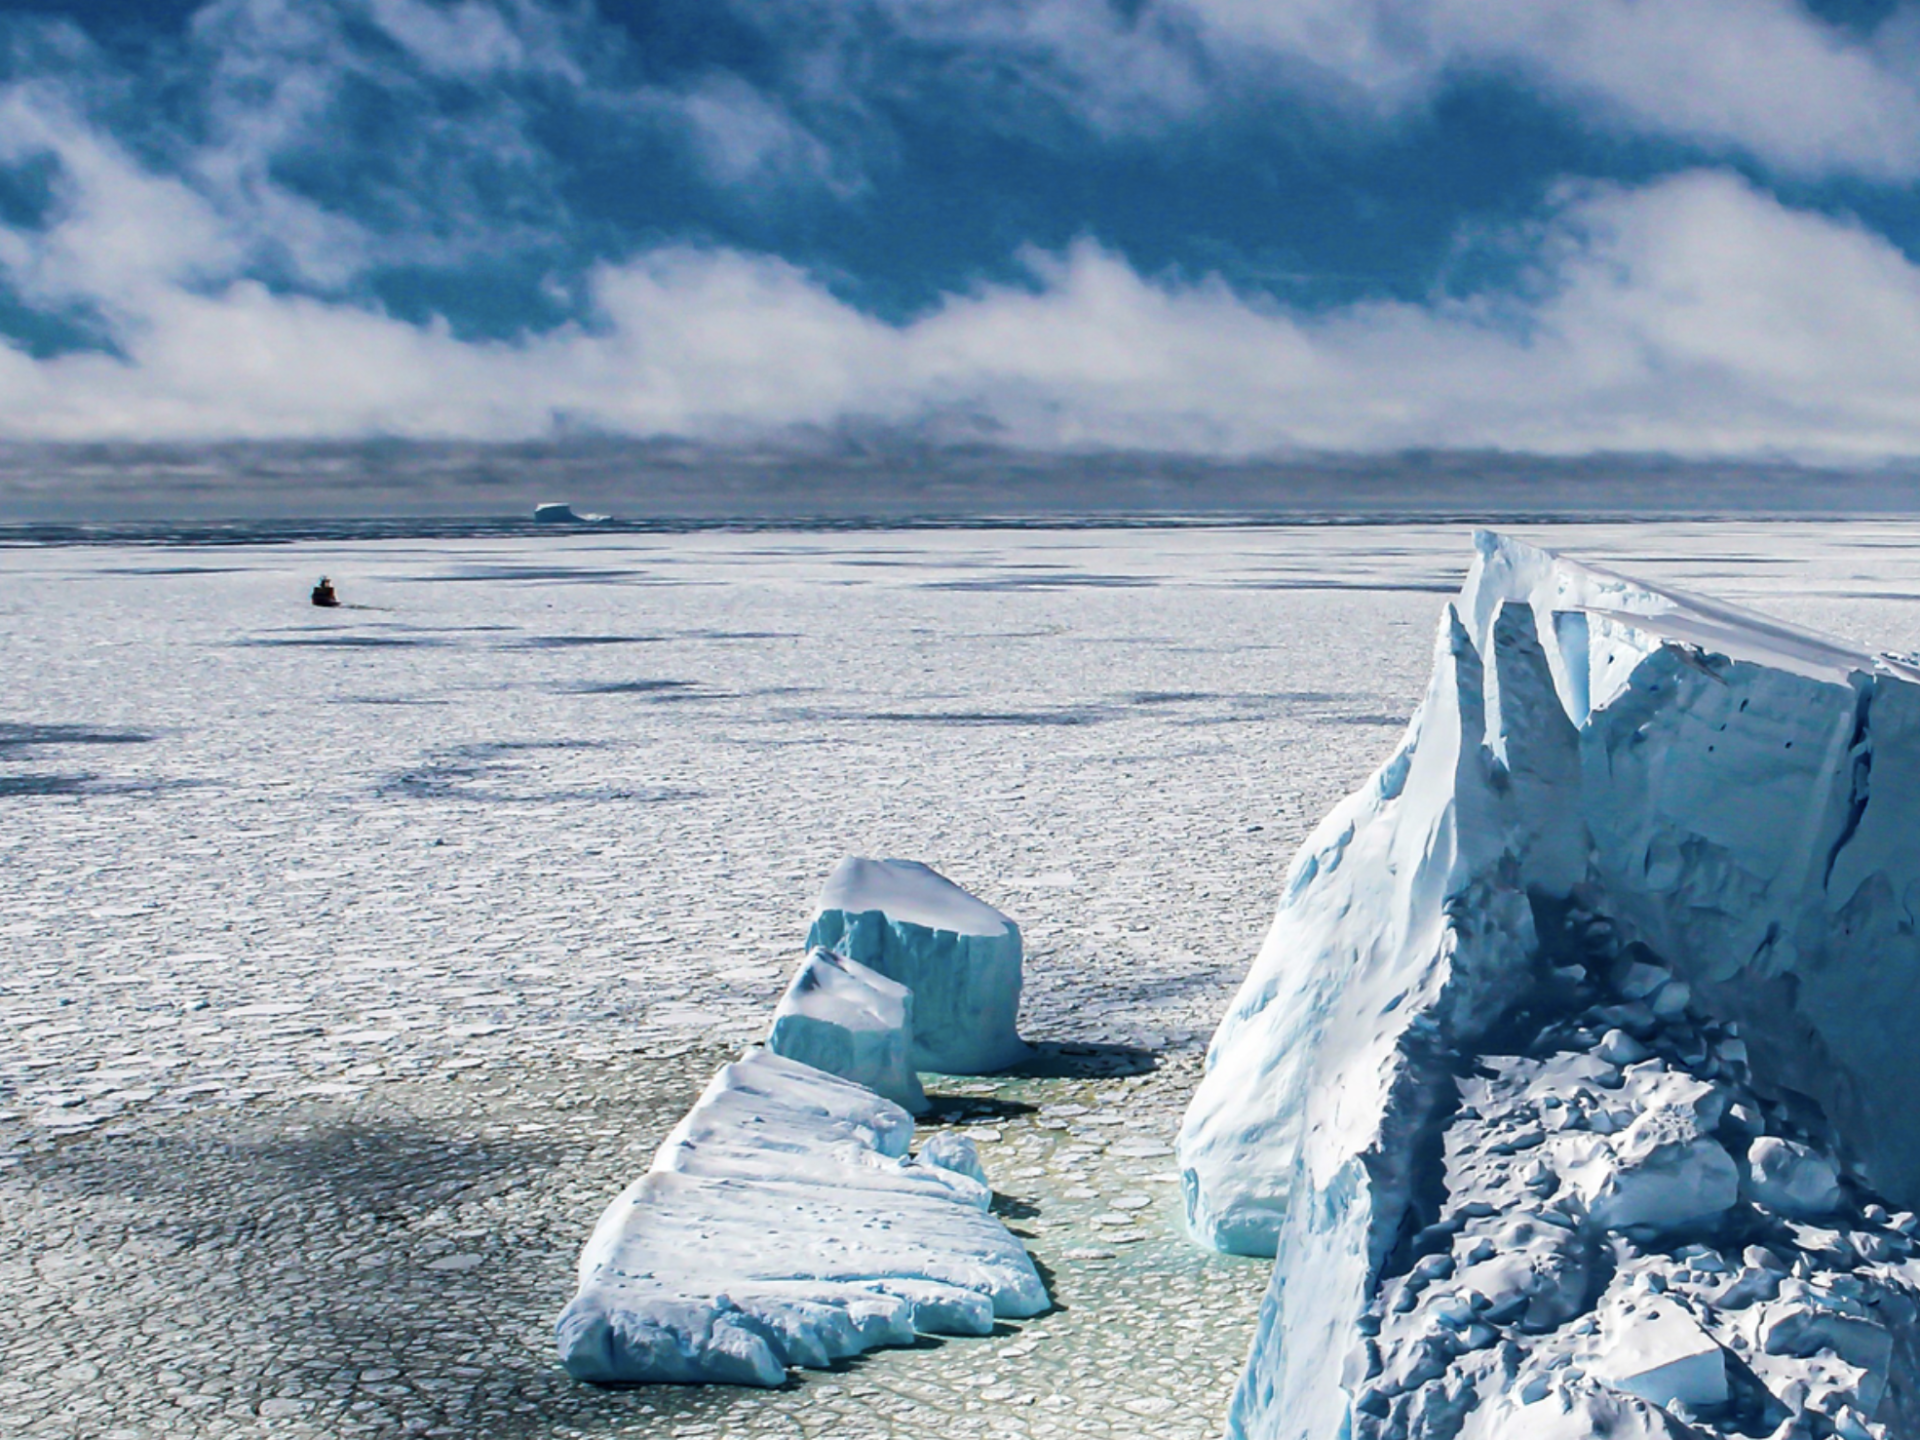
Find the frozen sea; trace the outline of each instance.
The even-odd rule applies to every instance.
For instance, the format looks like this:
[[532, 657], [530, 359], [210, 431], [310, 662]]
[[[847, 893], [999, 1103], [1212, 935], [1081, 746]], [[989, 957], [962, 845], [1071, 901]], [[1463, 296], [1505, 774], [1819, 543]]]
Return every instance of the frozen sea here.
[[[1211, 1030], [1264, 933], [1292, 847], [1388, 752], [1425, 682], [1436, 616], [1470, 559], [1464, 526], [638, 534], [291, 544], [16, 546], [0, 552], [0, 1433], [28, 1436], [604, 1436], [697, 1437], [1213, 1436], [1242, 1360], [1268, 1266], [1199, 1252], [1180, 1239], [1170, 1142]], [[990, 1081], [930, 1080], [935, 1116], [976, 1139], [1007, 1218], [1048, 1274], [1058, 1308], [993, 1336], [878, 1354], [775, 1390], [580, 1387], [554, 1363], [550, 1333], [587, 1231], [723, 1059], [763, 1033], [827, 870], [848, 852], [924, 859], [1019, 920], [1029, 945], [1023, 1031], [1043, 1046], [1032, 1072]], [[1526, 537], [1900, 652], [1920, 650], [1920, 524], [1522, 527]], [[305, 592], [325, 572], [348, 608], [316, 611]]]

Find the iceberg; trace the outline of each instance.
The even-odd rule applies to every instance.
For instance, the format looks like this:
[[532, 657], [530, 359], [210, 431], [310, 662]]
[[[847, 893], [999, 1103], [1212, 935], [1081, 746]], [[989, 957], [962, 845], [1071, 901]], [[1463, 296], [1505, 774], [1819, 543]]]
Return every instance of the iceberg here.
[[790, 1366], [821, 1368], [870, 1348], [912, 1344], [916, 1334], [988, 1335], [996, 1318], [1023, 1318], [1049, 1308], [1047, 1292], [1021, 1243], [988, 1211], [992, 1193], [978, 1178], [940, 1163], [941, 1146], [909, 1158], [913, 1119], [899, 1106], [856, 1084], [757, 1047], [721, 1070], [660, 1147], [649, 1170], [609, 1205], [580, 1255], [577, 1293], [556, 1324], [561, 1363], [576, 1378], [599, 1383], [714, 1382], [769, 1386], [783, 1383]]
[[913, 992], [854, 960], [817, 947], [803, 960], [778, 1005], [766, 1046], [770, 1052], [810, 1065], [872, 1090], [915, 1114], [925, 1112], [927, 1101], [911, 1062]]
[[1022, 944], [1016, 923], [920, 862], [849, 857], [836, 866], [823, 889], [807, 938], [807, 947], [832, 949], [913, 991], [913, 1056], [915, 1069], [950, 1074], [991, 1074], [1021, 1062], [1029, 1053], [1015, 1028], [1022, 985]]
[[610, 519], [609, 515], [590, 513], [576, 513], [567, 502], [544, 502], [536, 505], [532, 515], [534, 522], [542, 524], [596, 524]]
[[1908, 838], [1920, 806], [1920, 670], [1742, 609], [1681, 594], [1483, 532], [1465, 587], [1442, 615], [1429, 690], [1393, 755], [1310, 835], [1288, 873], [1274, 925], [1215, 1037], [1178, 1141], [1188, 1221], [1203, 1243], [1276, 1261], [1228, 1428], [1240, 1440], [1531, 1440], [1539, 1436], [1763, 1434], [1920, 1434], [1920, 1269], [1911, 1238], [1920, 1190], [1920, 1130], [1905, 1115], [1920, 1063], [1920, 848]]

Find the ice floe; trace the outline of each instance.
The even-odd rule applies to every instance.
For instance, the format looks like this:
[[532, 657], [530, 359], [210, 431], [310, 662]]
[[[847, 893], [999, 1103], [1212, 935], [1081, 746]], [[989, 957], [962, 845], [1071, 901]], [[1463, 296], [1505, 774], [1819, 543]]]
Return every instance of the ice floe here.
[[665, 1381], [779, 1385], [792, 1365], [819, 1368], [868, 1349], [912, 1343], [916, 1334], [989, 1334], [996, 1317], [1027, 1317], [1047, 1309], [1048, 1294], [1023, 1247], [988, 1210], [991, 1192], [976, 1176], [948, 1166], [968, 1157], [940, 1150], [915, 1162], [907, 1155], [914, 1122], [904, 1109], [857, 1084], [755, 1048], [719, 1072], [656, 1154], [651, 1169], [609, 1205], [579, 1259], [579, 1292], [557, 1322], [562, 1363], [578, 1378], [605, 1383]]

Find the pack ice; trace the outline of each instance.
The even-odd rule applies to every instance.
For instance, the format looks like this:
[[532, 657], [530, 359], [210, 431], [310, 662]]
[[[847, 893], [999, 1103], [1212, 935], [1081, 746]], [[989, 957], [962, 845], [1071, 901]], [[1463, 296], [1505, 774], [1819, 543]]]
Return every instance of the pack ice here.
[[912, 990], [914, 1009], [913, 1053], [915, 1069], [950, 1074], [991, 1074], [1020, 1062], [1029, 1053], [1015, 1030], [1022, 984], [1022, 944], [1017, 924], [919, 861], [848, 857], [835, 868], [823, 889], [807, 940], [808, 947], [832, 949]]
[[1179, 1140], [1188, 1216], [1196, 1235], [1222, 1249], [1277, 1257], [1228, 1429], [1243, 1440], [1581, 1440], [1590, 1436], [1920, 1437], [1920, 1269], [1910, 1208], [1920, 1199], [1920, 1127], [1912, 1119], [1920, 1036], [1920, 672], [1772, 620], [1483, 534], [1465, 588], [1442, 617], [1429, 691], [1393, 756], [1316, 829], [1291, 867], [1274, 927], [1217, 1033]]
[[987, 1209], [991, 1198], [969, 1141], [937, 1136], [916, 1160], [907, 1156], [914, 1121], [904, 1109], [860, 1085], [757, 1047], [721, 1069], [655, 1156], [651, 1168], [608, 1207], [580, 1256], [578, 1293], [556, 1324], [560, 1359], [574, 1377], [599, 1383], [702, 1382], [778, 1385], [793, 1365], [820, 1368], [869, 1348], [911, 1344], [917, 1333], [985, 1335], [998, 1317], [1027, 1317], [1047, 1309], [1049, 1299], [1026, 1251]]

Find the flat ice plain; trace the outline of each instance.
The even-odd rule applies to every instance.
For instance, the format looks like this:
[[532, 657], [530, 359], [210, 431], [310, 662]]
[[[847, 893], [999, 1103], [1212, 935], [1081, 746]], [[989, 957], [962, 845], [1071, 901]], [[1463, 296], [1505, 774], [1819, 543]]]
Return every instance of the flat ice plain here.
[[[420, 1435], [724, 1437], [1213, 1436], [1250, 1338], [1269, 1264], [1208, 1254], [1181, 1238], [1171, 1141], [1207, 1039], [1266, 931], [1291, 851], [1320, 815], [1381, 761], [1425, 686], [1435, 618], [1471, 557], [1466, 526], [605, 536], [339, 546], [14, 548], [0, 552], [0, 1299], [0, 1430], [31, 1437]], [[1042, 1049], [1032, 1075], [930, 1082], [923, 1133], [970, 1135], [1061, 1308], [992, 1337], [879, 1354], [778, 1390], [579, 1387], [553, 1361], [550, 1328], [586, 1233], [725, 1057], [764, 1032], [828, 868], [849, 852], [922, 858], [1018, 920], [1028, 949], [1021, 1032]], [[1510, 527], [1522, 537], [1900, 652], [1920, 648], [1920, 524]], [[305, 591], [325, 572], [353, 609], [313, 610]]]

